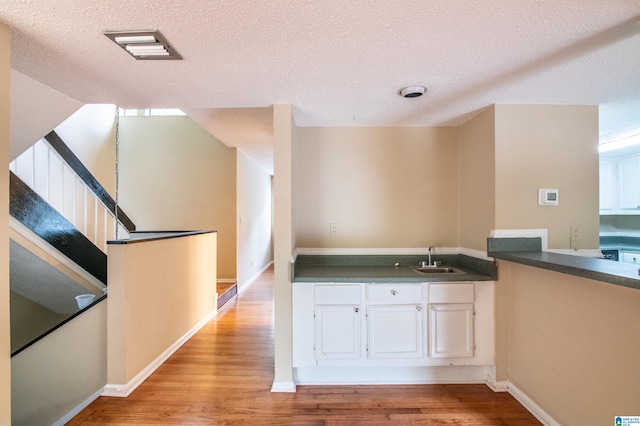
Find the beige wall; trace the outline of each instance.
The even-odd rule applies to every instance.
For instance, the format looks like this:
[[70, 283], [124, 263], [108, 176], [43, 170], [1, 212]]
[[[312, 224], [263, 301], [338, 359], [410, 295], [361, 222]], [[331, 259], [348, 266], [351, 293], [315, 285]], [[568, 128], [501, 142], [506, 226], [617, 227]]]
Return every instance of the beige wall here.
[[34, 302], [19, 294], [12, 291], [10, 292], [11, 326], [11, 352], [13, 352], [30, 342], [36, 337], [41, 335], [59, 324], [71, 315], [67, 314], [60, 314], [50, 310], [39, 304]]
[[[495, 105], [496, 135], [495, 141], [496, 161], [496, 228], [502, 229], [519, 228], [548, 228], [548, 248], [565, 249], [572, 248], [589, 249], [599, 248], [599, 161], [597, 148], [598, 142], [598, 106], [542, 105]], [[540, 188], [559, 188], [559, 206], [538, 206], [537, 193]], [[570, 227], [578, 227], [582, 240], [573, 248], [570, 243]]]
[[51, 425], [63, 418], [69, 420], [68, 415], [73, 409], [81, 408], [93, 398], [97, 397], [106, 383], [107, 373], [106, 367], [107, 341], [107, 301], [95, 305], [79, 316], [12, 358], [11, 366], [12, 376], [12, 386], [11, 419], [1, 423], [16, 426]]
[[[436, 246], [443, 247], [458, 247], [458, 149], [456, 128], [387, 127], [345, 127], [341, 128], [298, 128], [299, 140], [296, 164], [299, 170], [295, 195], [297, 213], [295, 218], [298, 247], [358, 248], [363, 247], [399, 248]], [[338, 236], [330, 236], [330, 223], [338, 223]]]
[[459, 190], [459, 239], [461, 247], [482, 251], [486, 250], [487, 238], [495, 227], [495, 108], [491, 106], [480, 114], [459, 127], [459, 155], [458, 160]]
[[505, 311], [508, 316], [508, 363], [498, 360], [498, 367], [507, 373], [508, 379], [539, 405], [560, 424], [587, 424], [600, 425], [613, 424], [614, 415], [637, 415], [639, 396], [640, 370], [637, 363], [640, 358], [640, 291], [545, 270], [501, 261], [499, 265], [500, 279], [497, 284], [498, 289], [507, 287], [508, 304], [500, 303], [498, 309]]
[[273, 259], [272, 240], [272, 177], [241, 151], [237, 151], [237, 264], [238, 285], [241, 287]]
[[291, 105], [274, 105], [274, 262], [275, 266], [274, 273], [275, 288], [274, 293], [274, 334], [275, 352], [274, 389], [288, 390], [287, 385], [293, 384], [292, 355], [292, 317], [291, 260], [296, 244], [294, 195], [293, 194], [296, 169], [294, 162], [298, 141], [298, 132], [293, 119]]
[[[115, 119], [116, 109], [115, 105], [95, 104], [88, 104], [83, 106], [55, 129], [66, 144], [107, 191], [115, 199]], [[126, 214], [127, 212], [126, 206], [122, 206]]]
[[173, 117], [122, 117], [120, 121], [120, 201], [127, 214], [140, 230], [218, 230], [218, 278], [236, 279], [236, 150], [227, 147], [205, 131], [188, 117]]
[[[0, 198], [0, 247], [0, 424], [11, 424], [11, 379], [10, 336], [9, 271], [9, 248], [8, 225], [9, 180], [8, 173], [1, 173], [0, 186], [2, 190]], [[7, 171], [9, 162], [9, 131], [10, 109], [9, 98], [10, 86], [10, 57], [11, 53], [10, 38], [10, 29], [0, 22], [0, 162]]]
[[109, 244], [108, 249], [109, 262], [108, 267], [109, 285], [108, 308], [108, 385], [125, 385], [197, 324], [216, 309], [216, 265], [215, 261], [217, 233], [199, 235], [127, 244]]

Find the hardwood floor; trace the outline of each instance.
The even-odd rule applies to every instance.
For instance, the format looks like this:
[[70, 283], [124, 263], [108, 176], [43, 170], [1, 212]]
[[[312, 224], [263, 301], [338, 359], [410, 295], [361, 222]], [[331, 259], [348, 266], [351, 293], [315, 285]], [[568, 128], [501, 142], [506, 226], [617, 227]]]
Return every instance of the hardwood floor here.
[[532, 425], [541, 424], [508, 393], [494, 393], [484, 385], [304, 386], [299, 386], [296, 393], [270, 393], [273, 376], [273, 270], [269, 269], [228, 307], [192, 338], [135, 391], [127, 398], [100, 397], [70, 421], [67, 425], [142, 425], [146, 424], [185, 425], [277, 424], [284, 425], [411, 424], [434, 425]]

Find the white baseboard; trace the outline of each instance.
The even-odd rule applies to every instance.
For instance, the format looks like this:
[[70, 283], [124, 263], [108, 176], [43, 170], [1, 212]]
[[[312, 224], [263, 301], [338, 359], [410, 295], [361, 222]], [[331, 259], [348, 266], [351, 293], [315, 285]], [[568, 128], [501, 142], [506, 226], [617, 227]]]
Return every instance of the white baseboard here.
[[103, 392], [104, 388], [101, 388], [70, 411], [52, 425], [53, 426], [63, 426], [84, 409], [99, 397]]
[[270, 261], [244, 283], [238, 285], [237, 293], [239, 294], [245, 291], [261, 274], [273, 264], [273, 261]]
[[106, 384], [101, 396], [120, 397], [127, 397], [174, 353], [213, 318], [217, 313], [216, 309], [202, 319], [168, 348], [127, 383], [123, 384]]
[[507, 381], [500, 381], [490, 380], [488, 379], [486, 383], [486, 384], [492, 391], [497, 392], [508, 392], [509, 388], [509, 382]]
[[396, 367], [392, 368], [374, 367], [294, 367], [294, 378], [297, 384], [304, 385], [376, 385], [399, 384], [484, 384], [489, 374], [490, 366], [417, 366], [413, 367]]
[[274, 381], [272, 385], [271, 392], [282, 393], [295, 393], [296, 391], [296, 383], [292, 381], [283, 382], [275, 381]]
[[490, 376], [487, 380], [487, 386], [495, 392], [507, 392], [513, 396], [520, 404], [539, 420], [543, 425], [552, 426], [561, 426], [558, 422], [533, 400], [510, 381], [496, 381]]
[[527, 395], [518, 388], [512, 383], [509, 383], [508, 390], [509, 393], [544, 425], [551, 426], [560, 426], [560, 423], [559, 423], [541, 407]]

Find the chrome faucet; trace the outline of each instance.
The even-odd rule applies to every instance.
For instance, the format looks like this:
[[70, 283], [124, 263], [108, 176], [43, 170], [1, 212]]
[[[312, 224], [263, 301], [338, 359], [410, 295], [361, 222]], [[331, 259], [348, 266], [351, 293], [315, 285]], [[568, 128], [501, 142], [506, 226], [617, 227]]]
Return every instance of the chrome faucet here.
[[430, 246], [428, 249], [428, 266], [433, 266], [431, 257], [433, 253], [434, 254], [435, 254], [435, 250], [433, 246]]

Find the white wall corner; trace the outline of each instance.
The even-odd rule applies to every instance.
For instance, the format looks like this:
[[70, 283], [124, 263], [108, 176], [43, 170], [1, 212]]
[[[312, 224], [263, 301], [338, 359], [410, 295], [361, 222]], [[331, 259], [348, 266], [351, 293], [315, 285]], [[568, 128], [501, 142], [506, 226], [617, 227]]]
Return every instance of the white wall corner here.
[[295, 393], [296, 391], [296, 386], [295, 382], [291, 381], [282, 382], [276, 381], [274, 381], [272, 385], [271, 392], [284, 393]]
[[486, 383], [486, 384], [492, 391], [497, 392], [508, 392], [509, 388], [509, 382], [507, 381], [496, 381], [495, 378], [487, 378]]
[[507, 392], [509, 383], [508, 381], [497, 381], [496, 376], [496, 367], [492, 366], [489, 371], [487, 375], [485, 383], [489, 388], [495, 392]]

